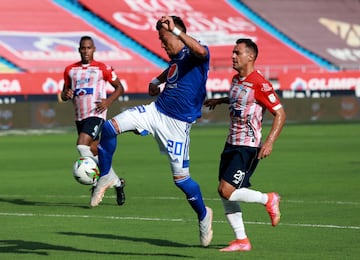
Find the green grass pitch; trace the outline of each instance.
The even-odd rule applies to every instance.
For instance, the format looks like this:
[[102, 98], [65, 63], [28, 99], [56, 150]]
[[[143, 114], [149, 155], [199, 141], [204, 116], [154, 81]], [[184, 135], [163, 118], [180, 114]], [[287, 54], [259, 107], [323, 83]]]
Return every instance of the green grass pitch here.
[[[360, 252], [360, 124], [287, 125], [274, 147], [272, 156], [261, 161], [252, 180], [253, 188], [264, 192], [277, 191], [282, 197], [281, 209], [282, 217], [281, 223], [275, 228], [270, 225], [269, 218], [263, 206], [255, 204], [242, 204], [246, 230], [253, 247], [251, 252], [222, 253], [217, 250], [228, 244], [234, 236], [225, 218], [217, 192], [217, 169], [228, 126], [194, 126], [191, 135], [191, 175], [200, 184], [206, 204], [214, 209], [214, 240], [208, 248], [200, 248], [199, 243], [197, 221], [184, 196], [174, 185], [166, 157], [160, 154], [152, 137], [143, 137], [127, 134], [118, 137], [118, 146], [114, 160], [114, 168], [120, 176], [126, 179], [126, 202], [122, 207], [116, 206], [114, 190], [108, 190], [102, 203], [97, 208], [89, 209], [89, 186], [78, 184], [72, 177], [72, 165], [77, 157], [75, 146], [76, 134], [72, 130], [54, 134], [0, 135], [1, 184], [0, 195], [0, 259], [175, 259], [358, 259]], [[270, 129], [266, 125], [264, 134]]]

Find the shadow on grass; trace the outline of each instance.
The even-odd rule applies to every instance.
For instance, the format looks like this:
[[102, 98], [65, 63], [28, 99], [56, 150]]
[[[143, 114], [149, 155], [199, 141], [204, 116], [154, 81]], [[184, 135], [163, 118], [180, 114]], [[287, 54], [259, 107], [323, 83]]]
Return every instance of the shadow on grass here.
[[18, 240], [0, 240], [1, 252], [2, 254], [6, 253], [23, 254], [34, 254], [38, 255], [49, 256], [51, 251], [58, 251], [69, 252], [84, 253], [104, 255], [110, 255], [143, 256], [156, 256], [189, 258], [194, 258], [191, 256], [176, 254], [165, 254], [161, 253], [157, 254], [156, 253], [152, 254], [127, 252], [122, 251], [122, 252], [108, 251], [104, 252], [105, 251], [90, 250], [78, 249], [73, 247], [56, 245], [46, 243], [30, 241]]
[[103, 239], [120, 240], [124, 240], [134, 242], [138, 242], [147, 243], [153, 245], [167, 247], [187, 248], [194, 247], [189, 245], [170, 241], [168, 240], [149, 238], [140, 238], [125, 236], [106, 234], [92, 234], [86, 233], [66, 232], [60, 232], [59, 234], [67, 235], [72, 236], [81, 236], [99, 238]]
[[24, 199], [17, 199], [19, 198], [13, 199], [8, 199], [0, 198], [0, 202], [8, 203], [16, 205], [25, 206], [70, 206], [80, 208], [88, 209], [91, 207], [88, 205], [80, 205], [71, 203], [59, 202], [60, 203], [50, 202], [33, 201], [29, 201]]

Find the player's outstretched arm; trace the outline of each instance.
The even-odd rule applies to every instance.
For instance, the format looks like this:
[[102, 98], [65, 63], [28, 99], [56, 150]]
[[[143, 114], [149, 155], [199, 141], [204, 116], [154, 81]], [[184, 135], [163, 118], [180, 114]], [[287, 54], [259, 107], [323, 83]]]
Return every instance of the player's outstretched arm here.
[[224, 103], [229, 104], [229, 99], [228, 97], [224, 97], [222, 98], [212, 99], [208, 99], [204, 101], [203, 105], [206, 107], [209, 107], [210, 110], [214, 110], [217, 105], [222, 104]]

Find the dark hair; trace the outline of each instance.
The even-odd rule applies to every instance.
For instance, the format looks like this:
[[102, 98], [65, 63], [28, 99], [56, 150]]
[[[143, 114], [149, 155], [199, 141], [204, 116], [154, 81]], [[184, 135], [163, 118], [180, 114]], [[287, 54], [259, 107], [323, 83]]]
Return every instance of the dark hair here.
[[236, 44], [239, 44], [244, 43], [248, 49], [249, 48], [253, 53], [254, 51], [254, 59], [255, 61], [258, 55], [258, 48], [255, 42], [254, 43], [251, 39], [245, 38], [241, 38], [236, 41]]
[[89, 40], [93, 42], [94, 44], [94, 42], [91, 36], [90, 36], [84, 35], [86, 36], [83, 36], [80, 38], [79, 45], [81, 45], [82, 41]]
[[[179, 28], [182, 32], [186, 33], [186, 27], [184, 23], [180, 17], [176, 16], [171, 16], [174, 22], [175, 26]], [[156, 24], [156, 30], [158, 30], [158, 31], [162, 28], [162, 24], [161, 20], [158, 20]]]

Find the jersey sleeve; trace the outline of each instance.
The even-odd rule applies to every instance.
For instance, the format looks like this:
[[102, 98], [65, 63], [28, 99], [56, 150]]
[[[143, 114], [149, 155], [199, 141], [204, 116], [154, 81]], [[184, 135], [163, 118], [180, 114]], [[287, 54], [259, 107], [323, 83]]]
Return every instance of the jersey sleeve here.
[[69, 76], [69, 74], [70, 66], [67, 66], [64, 71], [63, 76], [64, 81], [64, 85], [67, 86], [71, 87], [71, 80]]
[[277, 110], [281, 108], [282, 106], [281, 102], [278, 96], [272, 86], [270, 82], [265, 81], [261, 83], [260, 83], [256, 86], [255, 93], [255, 98], [258, 102], [264, 106], [272, 113]]
[[104, 76], [104, 80], [105, 80], [111, 83], [112, 82], [114, 82], [118, 77], [116, 73], [113, 68], [109, 65], [103, 64], [102, 68]]

